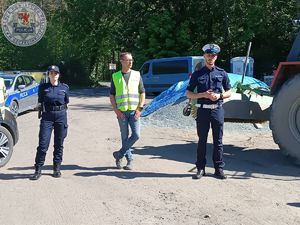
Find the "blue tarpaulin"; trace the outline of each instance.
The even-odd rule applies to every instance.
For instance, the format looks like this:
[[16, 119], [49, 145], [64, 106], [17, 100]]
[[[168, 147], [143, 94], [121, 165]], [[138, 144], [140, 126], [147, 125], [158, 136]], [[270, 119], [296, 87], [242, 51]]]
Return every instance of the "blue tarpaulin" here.
[[[186, 100], [186, 89], [188, 85], [189, 81], [190, 80], [185, 80], [187, 81], [181, 81], [173, 85], [168, 89], [152, 100], [152, 101], [143, 111], [141, 117], [145, 117], [149, 115], [159, 109], [165, 106], [173, 103], [177, 101], [182, 98]], [[251, 88], [264, 88], [268, 89], [269, 87], [268, 85], [263, 82], [252, 77], [245, 76], [243, 84], [246, 85], [250, 85]], [[231, 86], [235, 86], [237, 82], [241, 82], [242, 76], [238, 74], [228, 73], [228, 74], [230, 81]]]

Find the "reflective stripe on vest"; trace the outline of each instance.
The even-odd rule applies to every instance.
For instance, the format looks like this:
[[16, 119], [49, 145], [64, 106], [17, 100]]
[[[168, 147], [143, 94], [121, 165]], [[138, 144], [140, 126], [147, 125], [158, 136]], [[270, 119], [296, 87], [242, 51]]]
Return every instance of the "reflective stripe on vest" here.
[[136, 110], [138, 106], [139, 102], [139, 97], [140, 97], [139, 93], [140, 73], [137, 71], [131, 70], [130, 76], [128, 82], [128, 86], [126, 83], [120, 70], [112, 75], [114, 84], [115, 85], [116, 93], [115, 99], [116, 99], [117, 108], [122, 111], [132, 110]]

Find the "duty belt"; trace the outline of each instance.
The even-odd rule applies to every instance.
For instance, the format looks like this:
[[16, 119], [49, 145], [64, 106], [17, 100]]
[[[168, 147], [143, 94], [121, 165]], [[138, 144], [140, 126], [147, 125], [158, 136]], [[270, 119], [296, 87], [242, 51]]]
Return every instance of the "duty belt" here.
[[61, 111], [67, 109], [67, 106], [65, 105], [62, 105], [58, 106], [47, 106], [46, 105], [45, 110], [49, 112], [50, 111]]
[[196, 107], [206, 109], [214, 109], [221, 108], [222, 104], [195, 104]]

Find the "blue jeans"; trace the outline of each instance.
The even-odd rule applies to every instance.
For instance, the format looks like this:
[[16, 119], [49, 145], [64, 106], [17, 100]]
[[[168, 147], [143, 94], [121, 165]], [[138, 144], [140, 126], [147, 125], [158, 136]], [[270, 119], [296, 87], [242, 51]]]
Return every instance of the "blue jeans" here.
[[[119, 157], [121, 158], [125, 156], [128, 161], [132, 160], [132, 157], [131, 148], [136, 141], [140, 138], [140, 117], [137, 121], [134, 117], [135, 113], [135, 111], [125, 111], [123, 113], [125, 117], [124, 119], [118, 119], [121, 135], [122, 143], [122, 147], [119, 152]], [[129, 138], [129, 125], [131, 129], [131, 135]]]

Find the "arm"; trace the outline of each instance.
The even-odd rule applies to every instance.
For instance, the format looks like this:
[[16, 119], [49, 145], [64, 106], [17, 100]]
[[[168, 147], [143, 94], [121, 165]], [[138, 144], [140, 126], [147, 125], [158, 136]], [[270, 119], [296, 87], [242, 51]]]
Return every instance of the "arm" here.
[[143, 107], [145, 103], [145, 97], [146, 97], [144, 85], [142, 79], [143, 78], [140, 78], [139, 89], [140, 96], [139, 97], [139, 102], [138, 107], [135, 113], [135, 119], [138, 120], [136, 119], [140, 118]]
[[146, 97], [145, 92], [145, 90], [142, 78], [140, 78], [139, 89], [140, 96], [139, 99], [139, 103], [138, 107], [143, 107], [145, 103], [145, 95]]
[[[227, 73], [225, 71], [223, 82], [222, 80], [222, 85], [224, 89], [224, 90], [223, 94], [222, 92], [223, 98], [224, 99], [231, 97], [232, 92], [231, 91], [231, 87], [229, 78]], [[220, 96], [219, 97], [220, 99]]]
[[124, 118], [124, 114], [117, 108], [117, 105], [115, 100], [115, 96], [110, 94], [110, 100], [113, 110], [117, 116], [118, 119], [122, 119]]
[[141, 114], [145, 101], [145, 93], [141, 93], [139, 99], [139, 103], [137, 108], [135, 112], [135, 116], [134, 116], [136, 120], [140, 118]]
[[223, 93], [223, 99], [231, 97], [232, 91], [231, 93], [231, 89], [228, 90]]
[[43, 90], [43, 85], [40, 85], [38, 91], [38, 108], [37, 106], [38, 110], [38, 119], [39, 119], [42, 117], [43, 107], [44, 109], [43, 100], [42, 92], [43, 94], [42, 88]]
[[65, 103], [66, 105], [69, 104], [69, 86], [66, 85], [67, 89], [66, 87], [65, 98]]
[[205, 91], [207, 92], [195, 93], [189, 90], [187, 90], [186, 94], [188, 98], [193, 99], [204, 98], [211, 99], [211, 95], [212, 91], [211, 90]]

